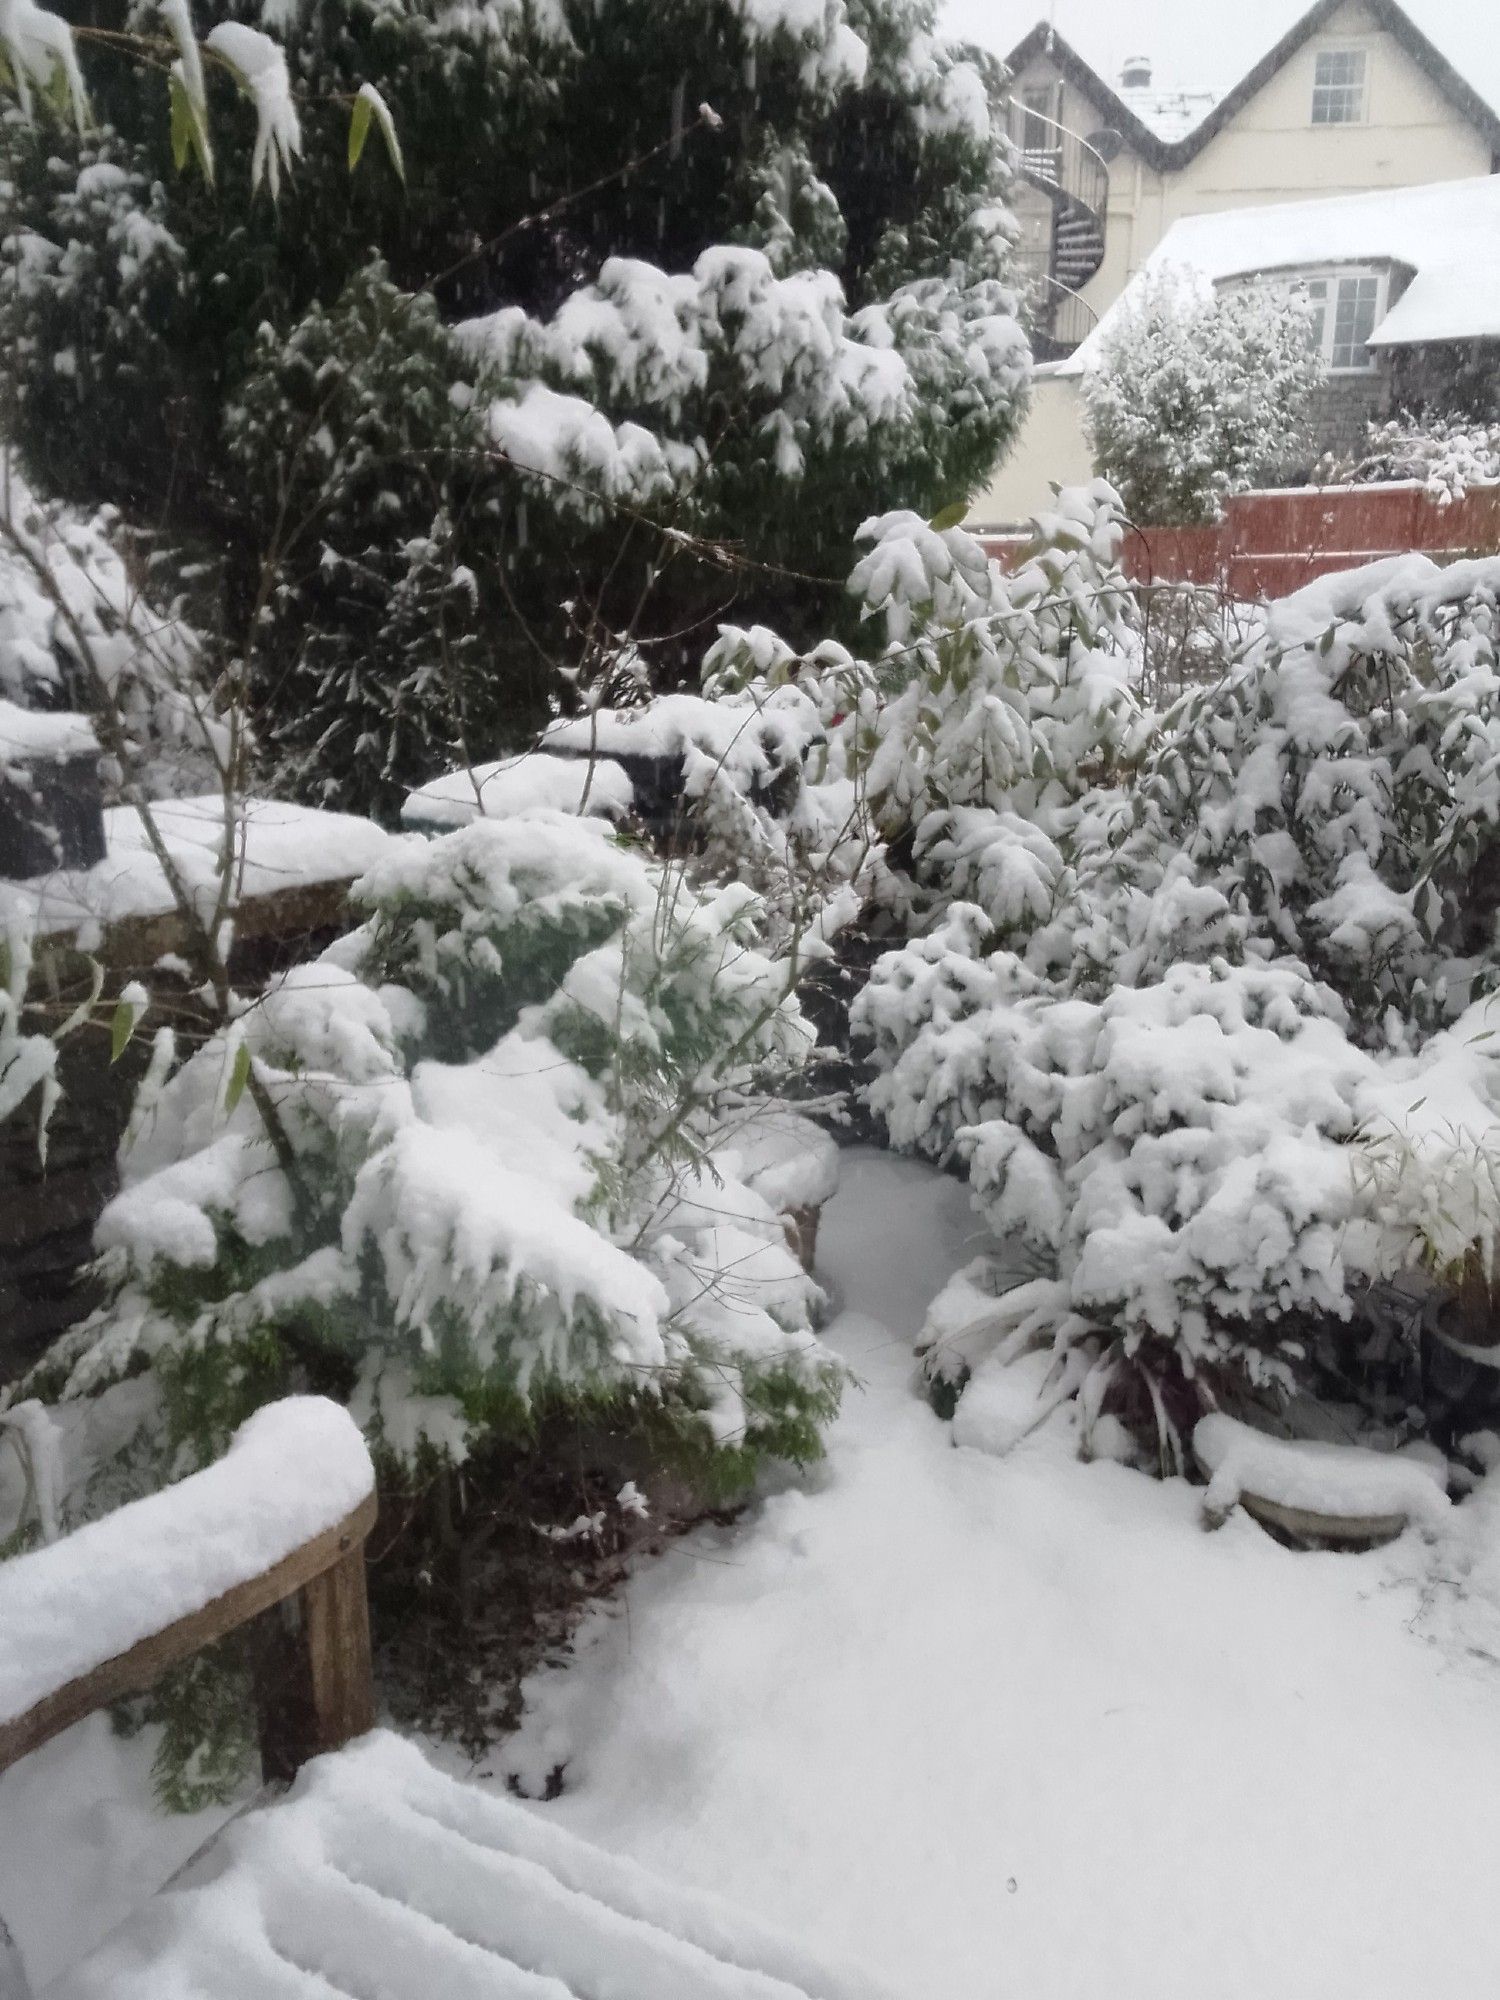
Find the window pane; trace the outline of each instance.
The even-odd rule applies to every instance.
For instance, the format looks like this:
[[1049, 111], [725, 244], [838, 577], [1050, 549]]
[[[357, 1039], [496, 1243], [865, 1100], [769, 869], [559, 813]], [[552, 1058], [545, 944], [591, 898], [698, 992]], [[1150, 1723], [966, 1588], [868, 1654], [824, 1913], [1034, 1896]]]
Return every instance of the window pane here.
[[1021, 142], [1024, 150], [1030, 152], [1048, 150], [1055, 142], [1050, 126], [1044, 121], [1052, 115], [1053, 94], [1050, 88], [1030, 88], [1024, 93], [1023, 102], [1024, 111]]
[[1366, 56], [1363, 50], [1322, 51], [1316, 55], [1312, 113], [1312, 123], [1319, 125], [1359, 122], [1364, 117], [1364, 97], [1366, 74]]
[[1334, 318], [1333, 340], [1329, 358], [1332, 368], [1350, 370], [1368, 368], [1371, 364], [1368, 342], [1374, 329], [1379, 301], [1379, 281], [1373, 276], [1343, 278], [1338, 281]]

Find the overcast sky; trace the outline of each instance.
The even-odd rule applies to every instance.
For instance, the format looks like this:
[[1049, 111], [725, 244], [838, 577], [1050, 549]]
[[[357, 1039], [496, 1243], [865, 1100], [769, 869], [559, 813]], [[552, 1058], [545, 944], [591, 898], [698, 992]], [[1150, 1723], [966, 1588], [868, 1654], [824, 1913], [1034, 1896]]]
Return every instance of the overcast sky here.
[[[1040, 19], [1054, 18], [1058, 28], [1100, 72], [1113, 82], [1125, 57], [1145, 53], [1153, 58], [1157, 80], [1164, 84], [1212, 85], [1227, 89], [1306, 10], [1302, 0], [1168, 0], [1057, 0], [1049, 15], [1050, 0], [941, 0], [946, 29], [1005, 53]], [[1500, 108], [1500, 0], [1407, 0], [1407, 11], [1447, 58]]]

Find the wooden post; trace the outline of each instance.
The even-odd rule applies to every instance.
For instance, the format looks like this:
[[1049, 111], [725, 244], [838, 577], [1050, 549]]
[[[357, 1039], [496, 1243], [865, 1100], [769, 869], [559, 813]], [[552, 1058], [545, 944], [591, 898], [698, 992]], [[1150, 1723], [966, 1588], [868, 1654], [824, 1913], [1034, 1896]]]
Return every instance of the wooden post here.
[[310, 1757], [336, 1747], [373, 1725], [373, 1700], [362, 1547], [377, 1517], [373, 1492], [339, 1524], [315, 1536], [275, 1564], [43, 1698], [32, 1709], [0, 1725], [0, 1772], [81, 1718], [129, 1694], [143, 1692], [168, 1669], [236, 1629], [256, 1620], [254, 1662], [263, 1764], [268, 1777], [289, 1778]]
[[363, 1538], [349, 1531], [337, 1562], [308, 1580], [297, 1593], [263, 1615], [254, 1642], [253, 1656], [262, 1776], [268, 1782], [289, 1782], [310, 1758], [334, 1750], [370, 1729], [375, 1720]]

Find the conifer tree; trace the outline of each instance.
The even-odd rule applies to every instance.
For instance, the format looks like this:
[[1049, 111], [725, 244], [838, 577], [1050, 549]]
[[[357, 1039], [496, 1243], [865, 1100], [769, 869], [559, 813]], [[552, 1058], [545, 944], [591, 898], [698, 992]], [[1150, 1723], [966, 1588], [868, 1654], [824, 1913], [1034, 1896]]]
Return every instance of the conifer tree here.
[[[86, 49], [96, 125], [85, 135], [13, 119], [0, 140], [14, 232], [0, 307], [4, 421], [45, 492], [106, 502], [224, 560], [227, 628], [254, 646], [265, 742], [288, 745], [282, 779], [303, 793], [382, 811], [461, 734], [475, 755], [524, 737], [598, 635], [630, 634], [665, 685], [691, 674], [718, 617], [768, 609], [794, 634], [822, 633], [843, 618], [844, 549], [862, 518], [898, 504], [929, 514], [982, 482], [1012, 429], [1027, 359], [1005, 277], [1011, 239], [993, 69], [935, 43], [926, 0], [831, 0], [820, 10], [768, 0], [331, 1], [313, 8], [234, 0], [226, 14], [285, 44], [297, 144], [275, 194], [252, 180], [251, 109], [227, 68], [205, 65], [209, 127], [224, 134], [211, 187], [192, 157], [177, 165], [161, 67], [95, 44]], [[351, 564], [366, 578], [406, 579], [389, 615], [412, 629], [414, 588], [451, 641], [442, 673], [379, 620], [375, 591], [349, 622]], [[328, 109], [368, 84], [389, 107], [400, 149], [349, 172], [350, 132]], [[140, 4], [127, 19], [141, 37], [162, 32], [155, 8]], [[416, 583], [408, 550], [429, 543]], [[332, 375], [306, 373], [316, 349]]]

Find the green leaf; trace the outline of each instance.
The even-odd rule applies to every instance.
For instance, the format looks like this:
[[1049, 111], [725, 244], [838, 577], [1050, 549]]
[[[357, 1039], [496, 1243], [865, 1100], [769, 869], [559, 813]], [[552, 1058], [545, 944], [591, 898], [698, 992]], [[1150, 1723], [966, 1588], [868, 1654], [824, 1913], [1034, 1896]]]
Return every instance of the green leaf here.
[[117, 1063], [132, 1037], [138, 1016], [138, 1010], [131, 1002], [122, 998], [115, 1008], [111, 1025], [111, 1064]]
[[68, 75], [62, 63], [55, 61], [44, 89], [44, 94], [60, 118], [65, 118], [71, 105], [71, 90]]
[[241, 1042], [237, 1048], [229, 1082], [225, 1093], [224, 1106], [226, 1116], [232, 1115], [245, 1091], [251, 1072], [251, 1058], [248, 1046]]
[[964, 499], [950, 503], [933, 516], [929, 524], [935, 531], [941, 532], [961, 526], [969, 512], [968, 500]]
[[362, 155], [373, 115], [373, 108], [369, 100], [361, 94], [354, 102], [348, 141], [348, 164], [351, 171], [356, 168]]
[[177, 75], [170, 75], [169, 79], [171, 148], [175, 167], [180, 172], [186, 168], [192, 151], [192, 113], [185, 88]]
[[211, 186], [214, 180], [213, 158], [202, 107], [194, 101], [180, 74], [175, 69], [168, 74], [171, 111], [171, 141], [174, 163], [179, 171], [185, 170], [191, 157], [196, 157], [206, 182]]
[[348, 160], [351, 171], [356, 167], [362, 154], [372, 120], [380, 131], [390, 163], [401, 180], [405, 183], [404, 160], [392, 117], [385, 100], [373, 85], [365, 82], [357, 95], [352, 112], [348, 148]]

